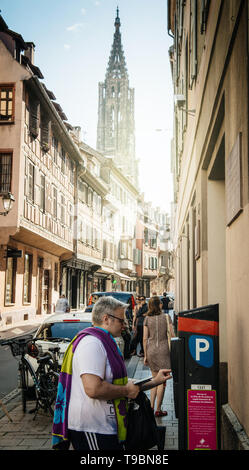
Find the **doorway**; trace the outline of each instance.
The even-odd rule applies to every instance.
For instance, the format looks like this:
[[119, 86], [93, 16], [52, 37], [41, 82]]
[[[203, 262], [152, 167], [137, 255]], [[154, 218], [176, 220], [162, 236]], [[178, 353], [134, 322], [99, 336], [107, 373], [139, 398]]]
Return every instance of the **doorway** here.
[[71, 303], [71, 307], [72, 309], [76, 309], [77, 307], [77, 302], [78, 282], [78, 278], [77, 273], [72, 275], [72, 290]]
[[44, 269], [43, 274], [43, 291], [42, 295], [43, 303], [43, 313], [50, 313], [50, 307], [49, 303], [50, 291], [49, 289], [50, 285], [50, 272], [48, 269]]
[[208, 169], [207, 192], [207, 226], [208, 248], [208, 303], [219, 303], [220, 342], [220, 362], [226, 362], [226, 272], [226, 226], [225, 191], [225, 136], [223, 136], [215, 158], [210, 164]]

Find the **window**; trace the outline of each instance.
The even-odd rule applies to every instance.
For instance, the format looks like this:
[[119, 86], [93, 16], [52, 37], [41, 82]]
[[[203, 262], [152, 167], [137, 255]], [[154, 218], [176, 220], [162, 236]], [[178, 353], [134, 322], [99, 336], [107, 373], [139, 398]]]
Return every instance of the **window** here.
[[34, 165], [28, 158], [27, 163], [27, 195], [29, 199], [33, 202], [34, 202]]
[[58, 141], [56, 137], [55, 139], [54, 135], [52, 139], [53, 153], [53, 160], [56, 165], [57, 165], [58, 148]]
[[97, 214], [100, 215], [101, 215], [101, 196], [98, 196], [97, 199]]
[[33, 137], [34, 138], [38, 137], [39, 131], [40, 110], [40, 104], [36, 98], [31, 96], [30, 95], [29, 102], [29, 129], [30, 133]]
[[74, 162], [72, 161], [70, 161], [70, 180], [71, 184], [74, 184]]
[[93, 190], [90, 188], [88, 188], [88, 206], [91, 207], [93, 206]]
[[15, 292], [16, 274], [16, 270], [17, 262], [16, 258], [7, 258], [6, 273], [5, 297], [5, 304], [11, 304], [15, 303]]
[[44, 114], [42, 114], [41, 117], [41, 146], [43, 151], [46, 152], [48, 151], [50, 147], [51, 137], [51, 122], [49, 119], [49, 117]]
[[86, 187], [85, 183], [82, 182], [82, 180], [80, 180], [78, 186], [78, 190], [79, 198], [82, 202], [86, 202]]
[[12, 154], [10, 153], [0, 153], [0, 192], [1, 194], [10, 192], [11, 190], [11, 183], [12, 163]]
[[52, 214], [54, 218], [57, 218], [57, 189], [54, 185], [52, 191]]
[[31, 301], [31, 291], [32, 271], [32, 255], [26, 253], [24, 257], [24, 286], [23, 299], [24, 303], [30, 303]]
[[61, 148], [61, 155], [60, 153], [61, 159], [61, 171], [64, 175], [65, 173], [65, 163], [66, 157], [65, 152], [63, 148]]
[[57, 291], [58, 291], [58, 263], [55, 263], [54, 266], [54, 290]]
[[145, 228], [144, 231], [144, 242], [147, 246], [148, 245], [149, 237], [148, 228]]
[[43, 174], [41, 174], [40, 179], [40, 207], [43, 212], [45, 212], [45, 175]]
[[13, 85], [0, 85], [0, 122], [13, 122], [14, 120], [14, 89]]
[[73, 208], [72, 204], [69, 204], [69, 228], [72, 229], [73, 229], [74, 217]]
[[62, 194], [61, 196], [61, 223], [64, 224], [65, 224], [65, 198]]

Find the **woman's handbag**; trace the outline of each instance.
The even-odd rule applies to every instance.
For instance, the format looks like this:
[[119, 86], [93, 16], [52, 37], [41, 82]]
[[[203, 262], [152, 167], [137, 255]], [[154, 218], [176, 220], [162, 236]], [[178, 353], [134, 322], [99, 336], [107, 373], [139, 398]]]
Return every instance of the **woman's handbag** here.
[[167, 337], [168, 341], [169, 349], [171, 348], [171, 332], [169, 319], [169, 315], [167, 314], [165, 314], [167, 325]]
[[150, 401], [146, 394], [141, 391], [135, 399], [131, 400], [129, 404], [127, 420], [128, 424], [127, 429], [127, 437], [125, 445], [125, 450], [133, 451], [150, 449], [156, 445], [159, 449], [160, 444], [159, 440], [160, 432], [157, 426], [153, 410], [151, 407]]

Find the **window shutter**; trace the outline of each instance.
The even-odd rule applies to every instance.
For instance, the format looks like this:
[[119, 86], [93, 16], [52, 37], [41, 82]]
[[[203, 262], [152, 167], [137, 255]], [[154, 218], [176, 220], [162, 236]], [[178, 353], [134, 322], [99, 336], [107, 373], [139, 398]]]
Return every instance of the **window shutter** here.
[[31, 97], [30, 98], [30, 102], [29, 106], [30, 110], [29, 117], [29, 130], [31, 135], [35, 138], [39, 137], [38, 136], [39, 130], [39, 120], [40, 104], [35, 98]]
[[50, 149], [51, 141], [51, 122], [48, 117], [44, 113], [41, 117], [41, 146], [43, 151], [46, 152]]
[[40, 173], [38, 169], [34, 167], [34, 203], [40, 206], [40, 197], [41, 199], [40, 192]]

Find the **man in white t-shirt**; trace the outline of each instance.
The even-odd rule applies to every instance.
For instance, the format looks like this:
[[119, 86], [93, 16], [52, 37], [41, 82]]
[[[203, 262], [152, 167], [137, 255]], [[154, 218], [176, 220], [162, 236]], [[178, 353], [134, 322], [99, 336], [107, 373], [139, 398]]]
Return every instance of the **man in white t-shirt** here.
[[62, 294], [57, 301], [56, 305], [55, 310], [56, 313], [61, 312], [69, 312], [70, 308], [69, 307], [69, 303], [67, 299], [64, 294]]
[[[113, 400], [125, 397], [135, 399], [141, 389], [130, 380], [126, 385], [119, 385], [113, 384], [112, 370], [108, 359], [106, 350], [100, 339], [91, 335], [87, 335], [80, 340], [74, 352], [72, 366], [72, 378], [71, 391], [68, 412], [68, 427], [70, 434], [70, 439], [75, 450], [123, 450], [123, 446], [119, 442], [117, 434], [117, 423]], [[92, 313], [92, 320], [95, 327], [109, 334], [114, 338], [120, 336], [124, 326], [126, 305], [111, 297], [103, 296], [95, 303]], [[151, 381], [151, 385], [164, 382], [169, 378], [166, 372], [160, 371], [157, 377]]]

